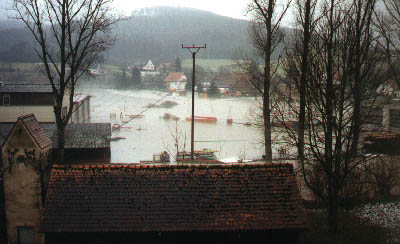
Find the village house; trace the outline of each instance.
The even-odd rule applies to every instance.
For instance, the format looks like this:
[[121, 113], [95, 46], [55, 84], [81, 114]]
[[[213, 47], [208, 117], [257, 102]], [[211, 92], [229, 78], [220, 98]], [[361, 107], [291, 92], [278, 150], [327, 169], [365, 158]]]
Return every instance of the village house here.
[[146, 65], [144, 65], [141, 69], [141, 75], [142, 77], [151, 76], [155, 76], [160, 75], [160, 72], [156, 70], [154, 65], [151, 60], [149, 60]]
[[252, 82], [252, 78], [250, 74], [245, 73], [233, 72], [228, 73], [220, 73], [215, 77], [215, 81], [216, 85], [222, 94], [230, 95], [243, 96], [241, 95], [248, 96], [252, 96], [257, 95], [257, 89], [253, 86]]
[[41, 222], [46, 181], [50, 170], [50, 165], [49, 158], [52, 146], [52, 142], [45, 132], [41, 127], [33, 114], [29, 114], [18, 118], [7, 138], [2, 145], [2, 167], [4, 199], [0, 199], [0, 201], [5, 201], [6, 223], [9, 243], [44, 243], [44, 236], [41, 230]]
[[[55, 122], [54, 108], [55, 102], [51, 86], [48, 84], [29, 82], [31, 83], [10, 83], [0, 82], [0, 122], [15, 122], [18, 117], [30, 113], [34, 113], [36, 118], [40, 122]], [[72, 117], [73, 123], [89, 122], [90, 118], [90, 96], [79, 95], [74, 98], [74, 105], [76, 108]], [[65, 94], [63, 104], [65, 104], [63, 108], [63, 112], [66, 113], [68, 108], [68, 95]]]
[[155, 69], [155, 67], [151, 60], [149, 60], [146, 65], [142, 67], [142, 70], [145, 71], [154, 71]]
[[169, 72], [168, 76], [164, 79], [165, 85], [170, 92], [180, 92], [185, 91], [185, 89], [187, 82], [187, 78], [184, 72]]
[[50, 177], [43, 216], [42, 229], [46, 236], [46, 243], [161, 243], [209, 243], [211, 239], [217, 243], [223, 242], [230, 243], [299, 243], [299, 234], [305, 227], [305, 216], [295, 178], [292, 164], [275, 164], [223, 165], [196, 166], [192, 165], [178, 166], [117, 164], [105, 165], [76, 165], [54, 166]]

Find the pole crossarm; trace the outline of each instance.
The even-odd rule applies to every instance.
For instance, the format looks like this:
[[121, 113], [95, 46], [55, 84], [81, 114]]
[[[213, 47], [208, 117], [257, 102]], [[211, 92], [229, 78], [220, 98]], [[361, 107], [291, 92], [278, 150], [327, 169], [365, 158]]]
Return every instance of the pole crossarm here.
[[192, 90], [192, 107], [191, 126], [191, 160], [194, 160], [194, 97], [195, 77], [195, 57], [197, 53], [198, 53], [200, 49], [204, 49], [206, 48], [206, 44], [203, 46], [195, 46], [195, 44], [194, 44], [191, 46], [184, 46], [182, 43], [182, 49], [187, 49], [192, 55], [193, 62]]
[[[182, 43], [182, 49], [188, 49], [189, 52], [193, 54], [194, 52], [195, 54], [201, 49], [205, 49], [207, 45], [206, 43], [204, 46], [195, 46], [195, 44], [192, 45], [194, 46], [184, 46]], [[196, 49], [195, 51], [193, 50]]]

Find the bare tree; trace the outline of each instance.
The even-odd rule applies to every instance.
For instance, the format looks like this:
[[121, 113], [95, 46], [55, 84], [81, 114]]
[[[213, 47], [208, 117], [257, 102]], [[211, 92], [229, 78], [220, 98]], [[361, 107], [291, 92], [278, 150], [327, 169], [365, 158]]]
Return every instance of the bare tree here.
[[271, 119], [270, 94], [270, 89], [273, 72], [271, 69], [271, 58], [275, 50], [282, 41], [284, 36], [280, 26], [282, 19], [290, 6], [291, 0], [283, 7], [282, 12], [278, 14], [277, 0], [252, 0], [248, 7], [247, 12], [252, 14], [253, 18], [250, 29], [250, 37], [254, 46], [262, 57], [264, 62], [264, 67], [263, 74], [259, 77], [258, 67], [255, 69], [251, 67], [249, 69], [257, 74], [253, 77], [253, 86], [257, 89], [263, 100], [263, 113], [265, 158], [268, 162], [272, 160]]
[[399, 68], [400, 42], [400, 0], [386, 0], [382, 1], [384, 6], [382, 11], [377, 11], [376, 24], [381, 37], [379, 42], [386, 54], [387, 61], [390, 73], [396, 81], [399, 86], [400, 84], [400, 72]]
[[[60, 162], [64, 161], [65, 128], [71, 118], [74, 109], [73, 104], [73, 99], [75, 92], [76, 85], [83, 74], [85, 74], [90, 66], [101, 58], [102, 53], [112, 45], [111, 28], [113, 24], [121, 19], [113, 14], [111, 7], [112, 0], [14, 0], [13, 7], [16, 13], [16, 19], [23, 21], [34, 37], [37, 45], [36, 52], [44, 65], [44, 72], [52, 88], [55, 101], [54, 110], [58, 133], [59, 157]], [[64, 103], [64, 97], [67, 97], [67, 107]]]
[[[180, 155], [182, 155], [182, 161], [186, 160], [185, 159], [186, 154], [186, 149], [187, 135], [186, 130], [182, 129], [178, 124], [178, 118], [175, 119], [175, 128], [168, 128], [169, 132], [170, 135], [173, 142], [173, 145], [168, 144], [164, 142], [164, 138], [163, 140], [164, 146], [166, 151], [173, 157], [176, 162], [178, 162], [179, 156]], [[189, 155], [186, 159], [190, 159]]]
[[[307, 43], [304, 30], [300, 32], [292, 54], [288, 59], [288, 76], [295, 80], [299, 95], [303, 97], [303, 104], [291, 104], [288, 99], [276, 107], [276, 113], [286, 130], [288, 139], [293, 146], [300, 147], [303, 139], [300, 130], [304, 130], [304, 159], [301, 155], [302, 148], [298, 148], [303, 179], [307, 187], [320, 199], [326, 204], [328, 211], [328, 222], [329, 230], [333, 233], [337, 231], [337, 213], [345, 190], [345, 186], [353, 180], [354, 171], [367, 159], [358, 155], [361, 150], [359, 139], [365, 116], [362, 112], [362, 106], [367, 107], [372, 111], [376, 104], [376, 89], [382, 63], [382, 56], [376, 41], [372, 23], [376, 1], [348, 0], [321, 0], [311, 2], [310, 9], [314, 16], [309, 23], [310, 36]], [[304, 128], [297, 128], [287, 123], [288, 118], [298, 120], [300, 125], [304, 123]], [[305, 5], [298, 7], [298, 11], [304, 10]], [[300, 114], [304, 112], [304, 117], [300, 118]]]
[[[309, 48], [311, 37], [312, 30], [314, 22], [313, 18], [316, 5], [316, 1], [310, 0], [306, 0], [305, 2], [301, 0], [296, 0], [297, 14], [297, 21], [300, 27], [300, 33], [298, 33], [301, 38], [301, 41], [296, 43], [296, 49], [302, 51], [301, 55], [301, 59], [299, 62], [301, 66], [300, 71], [300, 80], [295, 83], [298, 84], [299, 98], [299, 117], [298, 122], [297, 147], [299, 160], [304, 161], [304, 134], [306, 118], [306, 106], [305, 102], [306, 90], [306, 84], [309, 73], [308, 60]], [[292, 78], [296, 79], [298, 74], [292, 74]]]

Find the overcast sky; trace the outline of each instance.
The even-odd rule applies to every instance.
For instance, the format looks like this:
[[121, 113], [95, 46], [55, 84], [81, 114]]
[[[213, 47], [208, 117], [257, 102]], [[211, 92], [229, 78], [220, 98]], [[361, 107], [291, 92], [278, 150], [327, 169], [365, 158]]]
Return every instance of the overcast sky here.
[[166, 6], [187, 7], [210, 11], [217, 14], [230, 17], [243, 19], [244, 17], [245, 9], [249, 0], [146, 0], [142, 1], [136, 0], [114, 0], [115, 6], [126, 14], [131, 14], [132, 10], [140, 8], [158, 6]]
[[[114, 5], [117, 10], [122, 12], [126, 15], [130, 15], [133, 10], [148, 7], [161, 6], [165, 6], [186, 7], [209, 11], [220, 15], [234, 18], [245, 19], [249, 19], [251, 16], [245, 16], [245, 10], [250, 0], [114, 0]], [[0, 10], [9, 4], [12, 0], [0, 0]], [[0, 19], [7, 16], [0, 11]], [[283, 3], [287, 0], [281, 0], [277, 2]], [[290, 12], [287, 19], [291, 19]], [[288, 26], [288, 23], [283, 24]]]

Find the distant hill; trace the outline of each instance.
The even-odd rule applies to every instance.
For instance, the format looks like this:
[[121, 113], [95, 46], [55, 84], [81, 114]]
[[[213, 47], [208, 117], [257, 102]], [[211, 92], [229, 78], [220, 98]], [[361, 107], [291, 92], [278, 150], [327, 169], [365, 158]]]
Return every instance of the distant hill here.
[[[210, 59], [231, 59], [239, 49], [248, 52], [252, 49], [248, 36], [248, 21], [221, 16], [210, 12], [188, 8], [166, 7], [156, 7], [135, 10], [128, 20], [120, 22], [114, 29], [117, 39], [114, 45], [105, 55], [105, 62], [116, 64], [142, 62], [152, 59], [155, 64], [162, 62], [173, 61], [178, 57], [182, 59], [191, 57], [187, 50], [182, 50], [181, 45], [190, 45], [194, 43], [198, 45], [207, 44], [207, 49], [201, 50], [196, 57]], [[31, 34], [19, 24], [0, 19], [0, 39], [0, 61], [7, 62], [38, 62], [33, 47], [34, 43]]]
[[119, 24], [117, 31], [119, 39], [111, 50], [109, 56], [114, 62], [123, 61], [143, 60], [151, 59], [156, 62], [174, 60], [177, 56], [184, 57], [190, 57], [189, 53], [181, 48], [181, 44], [188, 45], [196, 44], [201, 45], [207, 43], [207, 49], [199, 51], [198, 57], [215, 59], [220, 58], [231, 59], [235, 51], [240, 48], [247, 50], [250, 46], [247, 31], [248, 25], [248, 21], [230, 18], [214, 14], [210, 12], [187, 8], [159, 7], [141, 9], [133, 12], [130, 19]]

